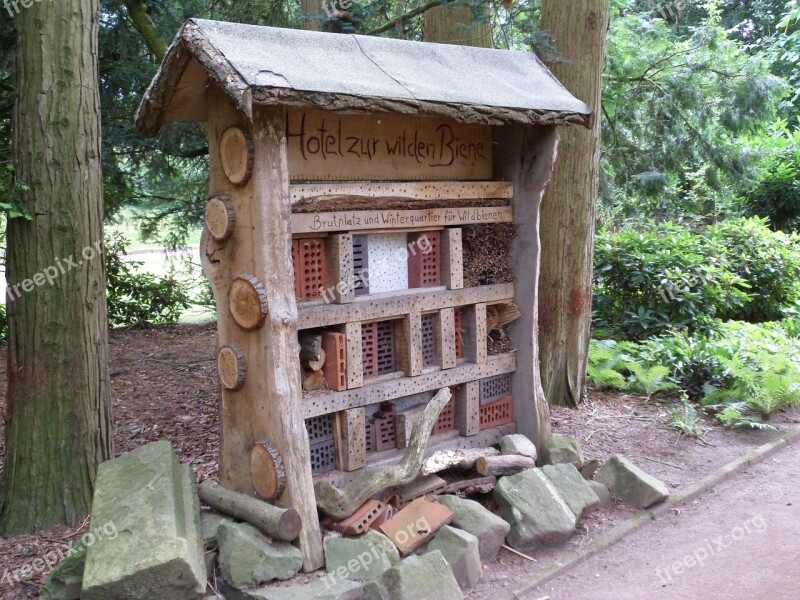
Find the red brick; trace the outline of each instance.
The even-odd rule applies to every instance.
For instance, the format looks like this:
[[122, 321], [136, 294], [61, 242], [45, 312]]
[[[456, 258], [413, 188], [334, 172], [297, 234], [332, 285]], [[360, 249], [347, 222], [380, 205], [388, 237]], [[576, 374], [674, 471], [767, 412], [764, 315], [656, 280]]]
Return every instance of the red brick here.
[[[410, 251], [408, 257], [408, 270], [409, 288], [431, 287], [441, 285], [441, 247], [439, 230], [408, 234], [408, 240]], [[423, 242], [422, 247], [429, 247], [429, 252], [423, 253], [419, 246], [419, 240], [427, 237], [427, 242]]]
[[410, 554], [435, 536], [439, 529], [453, 521], [453, 512], [445, 505], [419, 498], [412, 502], [379, 528], [381, 532], [391, 539], [403, 556]]
[[480, 430], [508, 424], [513, 422], [513, 401], [511, 395], [496, 401], [480, 406]]
[[322, 347], [325, 352], [326, 357], [323, 370], [328, 388], [334, 391], [343, 391], [347, 389], [347, 376], [346, 369], [347, 359], [346, 338], [343, 333], [331, 332], [322, 332]]

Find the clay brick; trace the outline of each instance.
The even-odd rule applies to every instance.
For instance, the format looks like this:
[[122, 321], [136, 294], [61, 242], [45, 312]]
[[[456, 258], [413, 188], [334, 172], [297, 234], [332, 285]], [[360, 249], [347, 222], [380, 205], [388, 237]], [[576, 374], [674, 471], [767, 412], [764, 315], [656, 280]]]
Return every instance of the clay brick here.
[[368, 275], [368, 236], [364, 235], [353, 235], [353, 272], [355, 292], [355, 296], [369, 294], [368, 277], [362, 277], [362, 273]]
[[441, 504], [418, 498], [400, 511], [391, 519], [379, 527], [380, 531], [390, 538], [403, 556], [407, 556], [435, 536], [439, 529], [451, 523], [454, 517], [453, 512], [447, 507]]
[[379, 530], [380, 526], [390, 520], [395, 514], [394, 508], [390, 505], [385, 505], [383, 510], [379, 516], [371, 523], [370, 528], [371, 529]]
[[379, 452], [397, 448], [397, 438], [396, 415], [393, 404], [387, 402], [376, 415], [369, 420], [368, 434], [372, 437], [367, 442], [368, 451]]
[[309, 418], [305, 420], [306, 427], [308, 432], [310, 444], [330, 440], [334, 438], [333, 427], [333, 420], [332, 415], [328, 414]]
[[513, 422], [513, 403], [511, 395], [485, 405], [481, 405], [480, 410], [480, 428], [481, 430], [502, 425], [508, 424]]
[[423, 365], [425, 368], [434, 366], [438, 363], [437, 356], [436, 331], [436, 314], [427, 314], [421, 316], [422, 350], [422, 355]]
[[362, 324], [362, 357], [363, 375], [367, 377], [396, 372], [395, 339], [394, 323], [390, 321], [379, 321], [381, 322], [366, 323]]
[[336, 466], [336, 447], [335, 440], [332, 439], [310, 444], [310, 448], [312, 474], [322, 474], [334, 470]]
[[511, 374], [504, 374], [480, 380], [480, 404], [483, 405], [491, 403], [511, 395]]
[[323, 367], [323, 371], [328, 388], [334, 391], [343, 391], [347, 389], [347, 354], [346, 337], [344, 333], [330, 332], [323, 332], [322, 337], [322, 347], [326, 355], [326, 360]]
[[[408, 234], [409, 248], [413, 249], [408, 255], [408, 278], [409, 288], [431, 287], [441, 285], [441, 244], [439, 231], [429, 231]], [[421, 243], [422, 247], [430, 248], [426, 254], [421, 251], [419, 241], [426, 237], [428, 242]]]
[[321, 297], [321, 290], [327, 288], [328, 284], [325, 244], [325, 238], [301, 238], [293, 241], [293, 249], [295, 269], [295, 289], [297, 298], [303, 300]]
[[359, 535], [366, 532], [377, 519], [386, 514], [386, 505], [377, 500], [369, 500], [351, 516], [343, 520], [332, 525], [333, 530], [346, 535]]
[[463, 325], [462, 308], [456, 308], [454, 312], [455, 320], [456, 350], [456, 358], [463, 358], [464, 354], [463, 333]]
[[396, 493], [394, 499], [394, 504], [398, 509], [402, 509], [418, 498], [423, 498], [444, 493], [447, 488], [447, 482], [443, 479], [434, 474], [421, 477], [402, 487]]
[[442, 411], [435, 424], [432, 431], [432, 434], [437, 434], [447, 432], [455, 429], [455, 409], [456, 403], [454, 391], [453, 397], [448, 403]]

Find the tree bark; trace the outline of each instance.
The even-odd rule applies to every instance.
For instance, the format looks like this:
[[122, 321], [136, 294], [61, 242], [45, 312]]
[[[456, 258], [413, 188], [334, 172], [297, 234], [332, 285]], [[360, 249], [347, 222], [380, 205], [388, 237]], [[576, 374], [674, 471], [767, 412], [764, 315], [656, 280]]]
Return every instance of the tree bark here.
[[322, 13], [326, 8], [331, 11], [331, 7], [338, 6], [335, 0], [305, 0], [301, 0], [301, 6], [304, 16], [302, 28], [307, 30], [316, 31], [322, 31], [326, 14]]
[[574, 407], [580, 403], [585, 382], [591, 322], [593, 243], [596, 201], [599, 184], [600, 132], [600, 108], [603, 70], [606, 56], [610, 8], [609, 0], [543, 0], [541, 28], [549, 33], [560, 55], [559, 60], [547, 65], [571, 93], [588, 104], [595, 111], [591, 129], [575, 127], [563, 128], [555, 172], [543, 199], [541, 219], [541, 236], [542, 256], [539, 307], [540, 356], [542, 381], [546, 396], [551, 404]]
[[425, 12], [423, 27], [424, 41], [469, 46], [492, 48], [494, 44], [489, 19], [477, 20], [471, 6], [466, 5], [446, 4], [431, 8]]
[[167, 48], [167, 44], [163, 36], [156, 26], [147, 11], [147, 3], [143, 0], [125, 0], [124, 3], [127, 9], [128, 15], [137, 30], [144, 40], [148, 48], [155, 58], [158, 63], [162, 62], [165, 56]]
[[104, 260], [98, 80], [98, 0], [63, 0], [31, 4], [16, 17], [19, 34], [17, 73], [17, 100], [14, 123], [14, 155], [16, 183], [24, 189], [20, 198], [31, 219], [8, 219], [7, 307], [9, 322], [8, 361], [8, 400], [3, 500], [0, 529], [10, 535], [58, 523], [78, 524], [90, 510], [97, 466], [112, 455]]

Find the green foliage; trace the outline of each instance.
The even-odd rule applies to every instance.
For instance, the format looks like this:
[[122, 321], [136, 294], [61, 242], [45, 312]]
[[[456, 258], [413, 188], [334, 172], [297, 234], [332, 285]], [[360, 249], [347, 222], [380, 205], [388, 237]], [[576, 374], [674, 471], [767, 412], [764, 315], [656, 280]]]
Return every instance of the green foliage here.
[[655, 393], [680, 389], [678, 385], [671, 380], [670, 368], [663, 365], [655, 365], [648, 367], [635, 362], [629, 362], [627, 366], [631, 374], [629, 378], [628, 389], [645, 396], [645, 402], [649, 402], [652, 397]]
[[667, 413], [670, 427], [679, 431], [684, 435], [695, 438], [702, 439], [705, 435], [710, 430], [702, 425], [702, 421], [698, 412], [694, 405], [689, 402], [684, 398], [679, 406], [668, 409]]
[[6, 340], [8, 336], [8, 324], [6, 307], [4, 304], [0, 304], [0, 340]]
[[120, 236], [106, 241], [106, 256], [108, 281], [107, 294], [109, 326], [115, 327], [138, 326], [176, 322], [183, 311], [190, 307], [191, 302], [185, 286], [172, 277], [161, 278], [149, 273], [139, 273], [135, 264], [124, 259], [126, 240]]
[[594, 301], [595, 325], [612, 329], [627, 339], [642, 339], [669, 329], [706, 329], [719, 312], [730, 311], [746, 302], [748, 297], [742, 290], [747, 283], [731, 272], [727, 257], [714, 254], [706, 237], [694, 234], [682, 227], [667, 223], [648, 226], [644, 231], [598, 232], [595, 245], [595, 292]]
[[590, 344], [587, 372], [589, 380], [594, 388], [600, 390], [624, 390], [628, 386], [624, 376], [619, 370], [625, 366], [627, 361], [616, 341], [612, 340], [606, 340], [602, 341], [592, 340]]

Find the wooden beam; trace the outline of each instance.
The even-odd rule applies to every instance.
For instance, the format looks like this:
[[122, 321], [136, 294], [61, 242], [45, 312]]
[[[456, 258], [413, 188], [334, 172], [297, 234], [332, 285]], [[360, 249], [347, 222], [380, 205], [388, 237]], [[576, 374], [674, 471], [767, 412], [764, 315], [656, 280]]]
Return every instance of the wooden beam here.
[[339, 412], [334, 415], [334, 432], [337, 450], [337, 469], [344, 471], [353, 471], [364, 467], [366, 463], [366, 417], [364, 408], [357, 408]]
[[515, 421], [520, 432], [530, 438], [540, 449], [550, 434], [550, 409], [542, 387], [539, 366], [538, 321], [538, 284], [540, 268], [539, 209], [545, 188], [551, 177], [558, 146], [558, 132], [555, 126], [540, 127], [520, 126], [495, 129], [495, 166], [498, 176], [514, 183], [514, 222], [516, 233], [511, 245], [511, 261], [516, 281], [515, 302], [523, 315], [508, 327], [514, 347], [517, 351], [519, 368], [515, 372], [512, 383]]
[[446, 182], [426, 181], [424, 182], [404, 182], [400, 183], [370, 182], [297, 184], [290, 185], [290, 198], [292, 205], [308, 198], [316, 198], [322, 196], [346, 196], [376, 198], [404, 198], [416, 200], [481, 199], [509, 199], [513, 197], [513, 185], [508, 182], [497, 181], [489, 182], [466, 182], [450, 181]]
[[465, 364], [451, 369], [441, 370], [411, 378], [402, 377], [366, 385], [363, 387], [342, 392], [318, 392], [306, 395], [303, 402], [303, 413], [306, 418], [353, 408], [365, 406], [460, 384], [497, 375], [513, 372], [516, 367], [516, 359], [514, 353], [491, 356], [484, 364]]
[[[289, 227], [288, 172], [285, 147], [279, 141], [284, 139], [285, 118], [281, 109], [258, 110], [250, 124], [218, 88], [212, 87], [208, 93], [210, 123], [208, 129], [211, 166], [210, 195], [223, 194], [229, 198], [235, 213], [237, 225], [229, 240], [214, 241], [206, 230], [201, 243], [201, 259], [215, 296], [218, 319], [218, 345], [239, 347], [246, 358], [249, 372], [240, 391], [222, 389], [221, 412], [220, 482], [226, 488], [250, 496], [255, 494], [250, 468], [250, 453], [255, 444], [267, 442], [273, 444], [285, 469], [285, 490], [276, 503], [296, 509], [303, 524], [298, 543], [304, 557], [304, 569], [312, 572], [324, 564], [320, 527], [313, 492], [309, 442], [302, 412], [302, 394], [298, 358], [297, 311], [291, 255], [291, 235]], [[219, 141], [225, 131], [235, 125], [252, 135], [254, 168], [250, 180], [238, 186], [226, 177], [220, 155]], [[237, 325], [229, 306], [229, 293], [234, 279], [246, 273], [263, 286], [265, 310], [263, 322], [249, 330]]]
[[479, 303], [491, 303], [509, 301], [514, 297], [515, 284], [511, 283], [500, 284], [453, 290], [432, 291], [423, 289], [410, 291], [398, 297], [391, 295], [379, 298], [365, 297], [356, 297], [354, 302], [344, 305], [331, 304], [327, 305], [303, 306], [299, 307], [298, 328], [303, 329], [326, 327], [348, 322], [380, 320], [396, 318], [414, 311], [427, 312]]
[[422, 343], [422, 327], [421, 314], [417, 311], [413, 311], [402, 319], [397, 320], [395, 326], [395, 346], [399, 370], [403, 371], [407, 377], [415, 377], [421, 374], [423, 370]]
[[486, 303], [479, 303], [463, 309], [463, 324], [464, 352], [468, 361], [478, 364], [484, 363], [487, 359], [487, 341], [488, 337], [486, 317]]
[[457, 366], [456, 347], [455, 312], [454, 308], [444, 308], [437, 313], [435, 318], [436, 326], [436, 350], [442, 369], [449, 369]]
[[460, 386], [456, 390], [456, 427], [463, 436], [468, 437], [476, 435], [480, 432], [480, 408], [479, 385], [479, 381], [470, 381]]
[[459, 226], [455, 228], [446, 228], [441, 235], [441, 259], [442, 263], [441, 270], [442, 284], [449, 289], [460, 289], [464, 287], [463, 266], [463, 253], [462, 230]]

